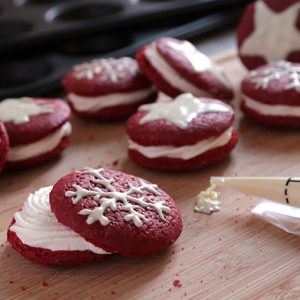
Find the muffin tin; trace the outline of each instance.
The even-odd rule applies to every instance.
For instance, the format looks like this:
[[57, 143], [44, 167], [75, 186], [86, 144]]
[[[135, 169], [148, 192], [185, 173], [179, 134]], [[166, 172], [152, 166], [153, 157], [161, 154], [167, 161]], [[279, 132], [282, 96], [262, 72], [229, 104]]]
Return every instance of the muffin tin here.
[[[174, 19], [167, 19], [167, 22], [158, 22], [144, 23], [139, 26], [127, 26], [121, 29], [117, 28], [103, 31], [96, 34], [92, 31], [77, 37], [68, 36], [64, 41], [43, 43], [40, 40], [36, 42], [28, 41], [22, 47], [15, 44], [13, 49], [17, 51], [11, 51], [4, 53], [0, 59], [0, 99], [11, 97], [43, 95], [60, 87], [59, 81], [63, 76], [73, 65], [88, 61], [97, 57], [108, 57], [133, 56], [137, 50], [145, 44], [151, 42], [161, 36], [169, 36], [187, 39], [218, 29], [222, 28], [227, 25], [235, 24], [240, 15], [244, 5], [243, 3], [231, 10], [224, 9], [217, 13], [211, 13], [207, 15], [207, 11], [201, 13], [197, 12], [192, 12], [187, 15], [178, 16]], [[26, 5], [41, 5], [38, 0], [27, 0]], [[44, 7], [48, 4], [58, 2], [53, 0], [42, 0], [45, 2]], [[21, 7], [25, 4], [24, 0], [18, 0], [17, 4]], [[66, 3], [78, 2], [74, 0], [70, 0], [65, 2]], [[21, 48], [22, 52], [18, 51]]]
[[177, 0], [80, 0], [68, 0], [64, 1], [52, 0], [2, 0], [0, 6], [0, 53], [12, 51], [21, 47], [23, 49], [34, 46], [50, 44], [67, 39], [103, 31], [116, 28], [122, 28], [136, 24], [156, 22], [159, 20], [169, 20], [179, 15], [187, 15], [192, 12], [202, 12], [209, 9], [224, 8], [232, 7], [232, 5], [250, 2], [249, 0]]

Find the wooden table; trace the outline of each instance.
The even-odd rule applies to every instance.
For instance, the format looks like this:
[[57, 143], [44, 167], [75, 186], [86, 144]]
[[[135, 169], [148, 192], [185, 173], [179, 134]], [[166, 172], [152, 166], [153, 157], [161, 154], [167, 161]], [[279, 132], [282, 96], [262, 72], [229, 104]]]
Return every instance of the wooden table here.
[[[26, 171], [2, 175], [0, 182], [0, 245], [0, 299], [171, 299], [252, 299], [259, 297], [266, 299], [280, 298], [291, 299], [300, 299], [300, 274], [299, 260], [300, 238], [287, 234], [272, 226], [252, 217], [250, 211], [257, 200], [234, 192], [222, 190], [223, 206], [221, 212], [208, 216], [193, 212], [195, 197], [199, 191], [207, 188], [210, 175], [248, 175], [275, 176], [280, 175], [299, 176], [300, 140], [299, 132], [295, 131], [267, 129], [251, 123], [239, 117], [236, 124], [240, 137], [239, 143], [230, 158], [216, 165], [197, 172], [185, 174], [166, 174], [142, 169], [127, 159], [126, 152], [126, 140], [123, 123], [103, 124], [89, 123], [73, 118], [74, 132], [72, 139], [72, 146], [63, 154], [62, 158]], [[111, 255], [104, 262], [71, 268], [49, 268], [29, 262], [12, 249], [6, 241], [6, 229], [15, 211], [21, 208], [27, 194], [40, 187], [53, 184], [60, 176], [88, 165], [95, 166], [100, 164], [105, 167], [120, 170], [146, 178], [157, 184], [173, 196], [182, 212], [184, 224], [184, 231], [176, 243], [167, 251], [146, 259], [139, 260]], [[227, 71], [237, 90], [239, 83], [245, 72], [234, 54], [226, 54], [217, 60]], [[177, 288], [172, 284], [177, 278], [183, 286]]]

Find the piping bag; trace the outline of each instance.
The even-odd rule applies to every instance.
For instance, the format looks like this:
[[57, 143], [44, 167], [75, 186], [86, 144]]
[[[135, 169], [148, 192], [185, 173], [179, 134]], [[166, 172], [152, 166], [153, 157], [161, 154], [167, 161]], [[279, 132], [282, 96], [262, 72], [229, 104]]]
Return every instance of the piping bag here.
[[262, 198], [263, 200], [253, 208], [251, 212], [254, 216], [267, 222], [289, 233], [300, 236], [300, 177], [292, 177], [294, 178], [286, 177], [211, 177], [210, 182], [213, 185], [228, 188], [245, 194]]

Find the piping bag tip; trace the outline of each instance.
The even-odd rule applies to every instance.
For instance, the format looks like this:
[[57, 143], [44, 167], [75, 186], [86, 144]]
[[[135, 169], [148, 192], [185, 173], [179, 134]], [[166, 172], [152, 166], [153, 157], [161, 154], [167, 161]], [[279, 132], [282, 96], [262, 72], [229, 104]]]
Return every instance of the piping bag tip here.
[[210, 184], [212, 185], [219, 186], [223, 186], [225, 185], [225, 181], [224, 177], [211, 177], [210, 180]]

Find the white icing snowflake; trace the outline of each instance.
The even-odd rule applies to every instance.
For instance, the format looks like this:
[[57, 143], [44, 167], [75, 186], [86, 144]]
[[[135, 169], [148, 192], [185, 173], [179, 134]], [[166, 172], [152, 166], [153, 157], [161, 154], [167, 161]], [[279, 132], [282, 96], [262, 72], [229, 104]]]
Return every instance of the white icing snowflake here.
[[73, 70], [74, 70], [74, 76], [78, 79], [82, 79], [84, 78], [90, 80], [94, 79], [96, 76], [101, 81], [105, 81], [109, 80], [115, 83], [118, 79], [122, 79], [126, 77], [128, 73], [135, 74], [138, 70], [134, 61], [134, 60], [128, 57], [124, 57], [119, 59], [110, 58], [104, 59], [97, 59], [90, 62], [75, 66]]
[[[73, 205], [75, 205], [84, 198], [90, 197], [95, 201], [100, 203], [100, 206], [93, 209], [84, 209], [79, 212], [80, 215], [87, 215], [87, 224], [92, 224], [98, 220], [103, 226], [107, 226], [110, 222], [108, 218], [104, 215], [107, 209], [113, 211], [117, 211], [117, 202], [122, 202], [122, 210], [129, 212], [125, 216], [125, 221], [133, 221], [134, 225], [138, 227], [142, 226], [144, 221], [146, 224], [149, 220], [141, 213], [136, 210], [141, 208], [154, 210], [164, 222], [165, 218], [164, 214], [170, 214], [172, 209], [165, 205], [164, 201], [153, 203], [146, 202], [144, 197], [145, 191], [149, 192], [158, 197], [160, 194], [157, 190], [158, 186], [154, 184], [146, 183], [142, 179], [138, 179], [138, 187], [128, 183], [129, 188], [127, 191], [121, 192], [117, 191], [113, 185], [115, 181], [114, 179], [108, 179], [104, 177], [102, 173], [103, 169], [99, 169], [85, 168], [82, 173], [87, 173], [93, 175], [91, 182], [96, 185], [91, 189], [86, 189], [76, 184], [73, 185], [74, 191], [67, 191], [65, 195], [72, 198]], [[135, 196], [137, 193], [140, 197]]]
[[285, 90], [290, 90], [294, 89], [296, 92], [300, 93], [300, 65], [296, 66], [289, 62], [285, 61], [278, 61], [280, 62], [273, 63], [266, 69], [255, 71], [250, 72], [250, 79], [255, 85], [255, 89], [266, 89], [269, 85], [272, 80], [279, 80], [285, 77], [288, 79], [288, 83], [284, 87]]

